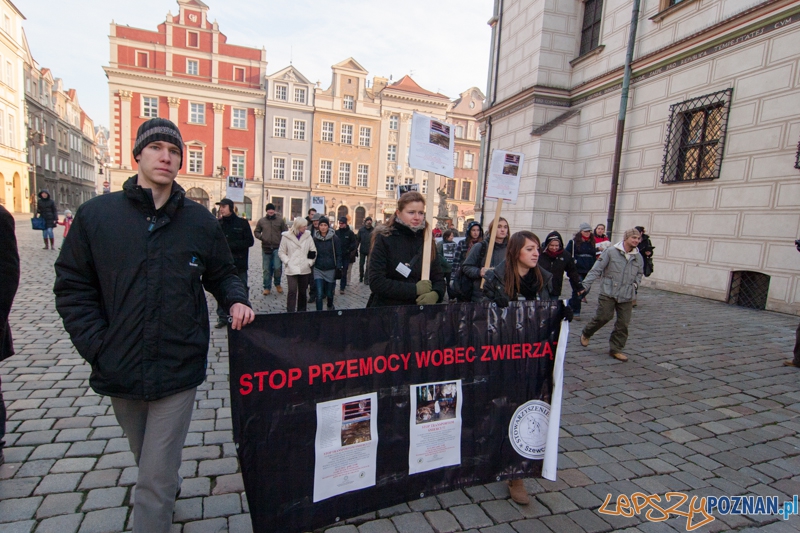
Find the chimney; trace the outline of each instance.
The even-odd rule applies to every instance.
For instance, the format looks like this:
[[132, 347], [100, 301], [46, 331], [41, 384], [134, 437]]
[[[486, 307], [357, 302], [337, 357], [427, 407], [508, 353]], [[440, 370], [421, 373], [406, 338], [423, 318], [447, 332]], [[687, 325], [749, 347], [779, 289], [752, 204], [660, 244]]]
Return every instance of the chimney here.
[[388, 85], [388, 81], [385, 77], [373, 76], [373, 93], [377, 93], [381, 91], [385, 87]]

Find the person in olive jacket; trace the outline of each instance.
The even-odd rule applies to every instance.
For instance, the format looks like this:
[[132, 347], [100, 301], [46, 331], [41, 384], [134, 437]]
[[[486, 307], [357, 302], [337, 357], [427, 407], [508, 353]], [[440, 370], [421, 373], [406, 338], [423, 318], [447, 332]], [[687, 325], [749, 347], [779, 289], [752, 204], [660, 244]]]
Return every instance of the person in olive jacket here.
[[174, 180], [182, 164], [184, 146], [178, 127], [164, 118], [146, 120], [139, 128], [132, 151], [139, 170], [124, 183], [122, 191], [99, 196], [82, 203], [56, 262], [55, 303], [67, 332], [80, 355], [92, 366], [89, 384], [97, 394], [110, 396], [114, 414], [126, 434], [138, 468], [133, 533], [169, 533], [176, 495], [179, 489], [182, 447], [189, 429], [197, 387], [205, 380], [209, 339], [209, 320], [204, 289], [208, 290], [231, 313], [233, 330], [253, 322], [254, 316], [219, 222], [205, 207], [185, 197], [184, 191]]
[[37, 211], [38, 216], [44, 219], [45, 223], [45, 228], [43, 231], [44, 249], [48, 249], [48, 238], [49, 240], [50, 249], [55, 250], [53, 228], [57, 227], [58, 221], [57, 207], [54, 200], [50, 196], [49, 191], [45, 189], [39, 192], [38, 196]]
[[363, 226], [359, 230], [357, 234], [357, 240], [359, 244], [358, 252], [359, 254], [359, 282], [365, 282], [365, 272], [369, 269], [368, 257], [369, 255], [373, 230], [374, 232], [373, 220], [370, 216], [365, 218]]
[[389, 219], [385, 225], [378, 226], [375, 230], [370, 256], [369, 282], [371, 293], [367, 307], [406, 305], [428, 305], [441, 302], [444, 296], [446, 287], [440, 265], [436, 260], [433, 245], [429, 280], [422, 280], [422, 261], [425, 232], [430, 231], [425, 220], [425, 197], [415, 191], [410, 191], [399, 197], [397, 211]]
[[[227, 241], [238, 275], [249, 293], [248, 274], [249, 248], [253, 246], [254, 242], [253, 234], [249, 224], [245, 219], [238, 217], [234, 211], [234, 202], [227, 197], [216, 204], [219, 208], [219, 222]], [[218, 305], [217, 310], [218, 319], [215, 328], [222, 328], [228, 325], [227, 318], [228, 314], [222, 305]]]
[[539, 265], [546, 270], [552, 275], [552, 295], [554, 299], [558, 299], [561, 295], [563, 284], [563, 277], [566, 272], [572, 288], [575, 293], [582, 294], [584, 290], [581, 284], [575, 261], [569, 253], [564, 248], [562, 237], [559, 232], [555, 231], [548, 234], [540, 251], [540, 255], [538, 261]]
[[[15, 224], [13, 216], [0, 204], [0, 279], [3, 283], [0, 283], [0, 362], [14, 355], [12, 337], [8, 319], [14, 298], [19, 285], [20, 271], [20, 264], [15, 233]], [[2, 383], [0, 380], [0, 465], [4, 464], [4, 456], [3, 451], [5, 431], [6, 411], [2, 393]]]

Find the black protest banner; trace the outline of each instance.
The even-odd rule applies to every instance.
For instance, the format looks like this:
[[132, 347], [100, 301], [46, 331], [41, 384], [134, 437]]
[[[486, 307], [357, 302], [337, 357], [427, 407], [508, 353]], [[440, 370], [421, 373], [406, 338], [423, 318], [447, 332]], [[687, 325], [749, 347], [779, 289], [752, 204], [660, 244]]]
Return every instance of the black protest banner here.
[[482, 483], [541, 475], [544, 439], [553, 386], [553, 368], [564, 305], [556, 301], [514, 302], [505, 310], [489, 304], [414, 306], [258, 316], [252, 325], [229, 333], [231, 395], [234, 433], [254, 530], [261, 532], [303, 532], [395, 504]]

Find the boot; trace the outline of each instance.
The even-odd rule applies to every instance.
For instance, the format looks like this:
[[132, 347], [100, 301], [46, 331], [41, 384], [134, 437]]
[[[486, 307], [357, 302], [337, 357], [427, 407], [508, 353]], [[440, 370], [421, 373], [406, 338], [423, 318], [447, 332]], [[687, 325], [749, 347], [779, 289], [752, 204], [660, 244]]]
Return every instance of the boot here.
[[517, 479], [508, 481], [510, 496], [514, 502], [520, 505], [527, 505], [531, 502], [528, 494], [524, 486], [524, 483], [522, 479]]
[[42, 239], [44, 240], [44, 247], [43, 249], [47, 250], [48, 248], [48, 242], [47, 238]]
[[54, 238], [50, 238], [50, 248], [51, 250], [55, 250], [54, 242]]

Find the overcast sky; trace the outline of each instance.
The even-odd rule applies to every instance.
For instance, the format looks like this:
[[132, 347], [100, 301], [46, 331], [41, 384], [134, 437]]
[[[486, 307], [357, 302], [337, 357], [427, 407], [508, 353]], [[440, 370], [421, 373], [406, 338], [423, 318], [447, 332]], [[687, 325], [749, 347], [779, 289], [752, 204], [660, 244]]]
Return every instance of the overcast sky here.
[[[407, 73], [426, 89], [441, 92], [452, 98], [474, 85], [485, 92], [491, 32], [487, 22], [492, 15], [493, 0], [300, 0], [284, 1], [234, 0], [204, 0], [209, 7], [208, 20], [216, 20], [231, 44], [267, 48], [268, 74], [278, 71], [290, 62], [313, 82], [320, 81], [323, 88], [327, 88], [331, 78], [330, 66], [352, 56], [372, 75], [393, 76], [394, 82]], [[81, 105], [96, 124], [109, 125], [107, 80], [102, 69], [109, 61], [109, 22], [152, 30], [166, 18], [166, 12], [179, 13], [176, 0], [142, 0], [118, 3], [105, 0], [12, 0], [27, 19], [23, 24], [33, 56], [40, 66], [50, 68], [55, 76], [63, 79], [65, 88], [76, 88]]]

